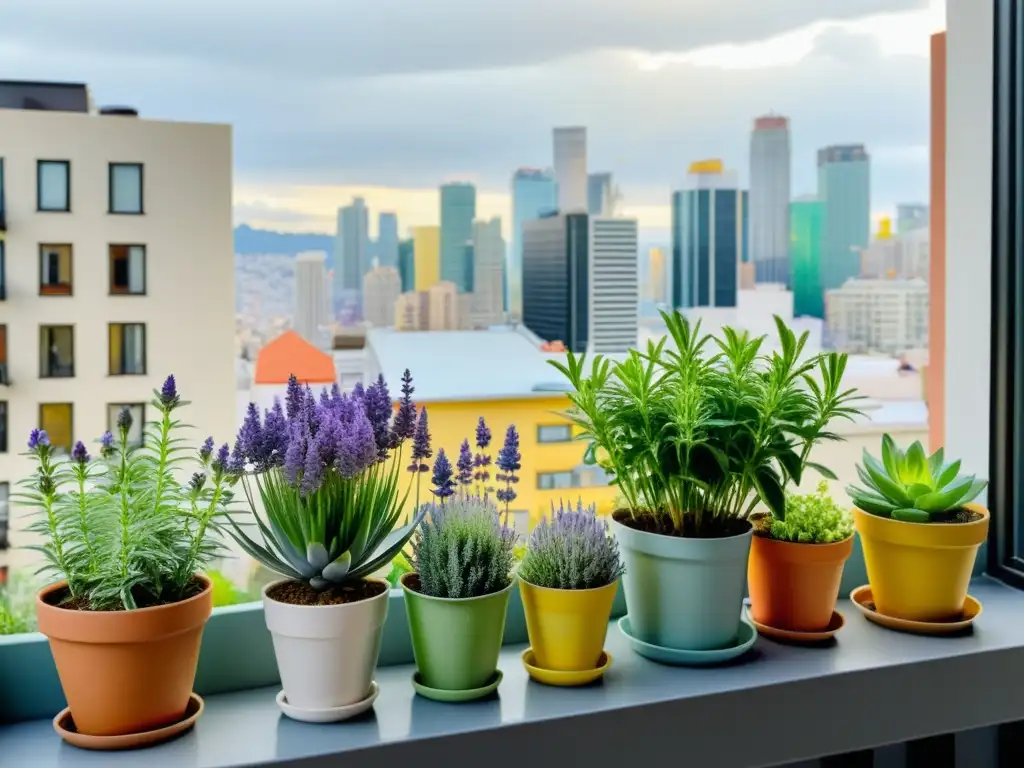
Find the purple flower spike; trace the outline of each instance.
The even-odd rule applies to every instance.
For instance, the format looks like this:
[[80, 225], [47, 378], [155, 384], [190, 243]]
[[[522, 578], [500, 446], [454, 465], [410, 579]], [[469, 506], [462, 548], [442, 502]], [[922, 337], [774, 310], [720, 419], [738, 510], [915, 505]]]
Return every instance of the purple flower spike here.
[[350, 478], [357, 476], [377, 460], [377, 448], [373, 428], [363, 409], [356, 407], [353, 419], [343, 434], [339, 442], [337, 450], [338, 454], [336, 464], [339, 472], [343, 477]]
[[287, 419], [292, 420], [298, 418], [305, 399], [305, 394], [302, 387], [293, 373], [289, 377], [286, 394], [286, 407]]
[[245, 459], [240, 447], [240, 443], [237, 438], [228, 463], [227, 470], [229, 475], [238, 476], [244, 474], [245, 470]]
[[228, 444], [224, 443], [219, 449], [212, 465], [214, 470], [220, 472], [224, 471], [227, 467], [230, 456], [230, 452]]
[[302, 472], [300, 490], [303, 495], [308, 495], [315, 492], [320, 486], [324, 469], [324, 465], [319, 448], [320, 440], [319, 436], [309, 443]]
[[482, 450], [488, 447], [492, 438], [492, 432], [487, 426], [484, 417], [480, 416], [478, 422], [476, 429], [476, 447]]
[[261, 471], [273, 466], [280, 466], [284, 460], [284, 456], [288, 446], [288, 422], [279, 400], [275, 398], [273, 407], [266, 411], [262, 430], [260, 434], [258, 457], [251, 457]]
[[238, 435], [238, 439], [242, 453], [249, 460], [258, 465], [262, 457], [262, 426], [259, 411], [255, 403], [249, 402], [246, 415]]
[[489, 468], [492, 462], [490, 454], [485, 452], [492, 439], [492, 432], [481, 415], [476, 428], [476, 446], [478, 450], [474, 456], [473, 463], [476, 470], [473, 475], [473, 479], [482, 484], [486, 493], [486, 484], [490, 478]]
[[212, 436], [209, 436], [204, 442], [199, 451], [200, 459], [205, 463], [209, 460], [214, 448], [214, 440]]
[[175, 378], [173, 374], [168, 376], [162, 386], [159, 396], [160, 403], [164, 408], [169, 410], [177, 407], [180, 403], [180, 397], [177, 391]]
[[474, 463], [469, 441], [465, 439], [460, 448], [460, 452], [457, 464], [457, 480], [460, 485], [467, 486], [473, 482], [473, 467]]
[[88, 463], [90, 459], [86, 447], [83, 442], [79, 441], [74, 444], [71, 456], [72, 460], [76, 463], [83, 466]]
[[307, 444], [310, 438], [307, 427], [295, 421], [290, 428], [288, 447], [284, 458], [283, 469], [285, 477], [291, 485], [295, 484], [305, 464], [306, 458]]
[[112, 432], [107, 431], [100, 437], [101, 451], [100, 449], [101, 456], [106, 457], [110, 456], [115, 451], [115, 440]]
[[401, 388], [402, 396], [399, 403], [399, 407], [395, 416], [392, 427], [392, 448], [396, 447], [405, 440], [413, 438], [416, 427], [416, 407], [412, 400], [413, 390], [411, 372], [407, 368], [403, 375]]
[[426, 471], [428, 467], [423, 463], [425, 459], [429, 458], [433, 455], [430, 446], [430, 434], [428, 430], [427, 410], [424, 408], [420, 410], [413, 441], [412, 458], [412, 463], [408, 469], [411, 472], [422, 472]]
[[514, 473], [521, 468], [521, 455], [519, 451], [519, 435], [514, 425], [510, 425], [507, 430], [504, 444], [498, 455], [496, 463], [502, 473], [496, 475], [497, 481], [505, 483], [505, 487], [498, 490], [496, 495], [499, 501], [505, 504], [507, 517], [509, 505], [518, 496], [511, 486], [519, 481], [519, 477]]
[[366, 414], [373, 428], [379, 458], [385, 458], [390, 444], [390, 423], [393, 410], [392, 403], [384, 377], [380, 375], [375, 383], [366, 389], [363, 399]]
[[48, 447], [50, 443], [47, 433], [43, 430], [36, 428], [34, 428], [30, 433], [28, 444], [29, 450], [33, 451], [37, 450], [41, 447]]
[[129, 407], [125, 407], [120, 412], [117, 419], [116, 426], [122, 433], [126, 434], [130, 429], [133, 423], [133, 418]]
[[360, 382], [356, 382], [353, 388], [351, 393], [351, 397], [356, 400], [362, 400], [365, 394], [365, 390], [363, 384]]
[[454, 494], [455, 483], [452, 478], [453, 474], [452, 466], [443, 449], [444, 448], [440, 448], [434, 463], [432, 481], [434, 485], [432, 493], [439, 498], [443, 505], [444, 499]]

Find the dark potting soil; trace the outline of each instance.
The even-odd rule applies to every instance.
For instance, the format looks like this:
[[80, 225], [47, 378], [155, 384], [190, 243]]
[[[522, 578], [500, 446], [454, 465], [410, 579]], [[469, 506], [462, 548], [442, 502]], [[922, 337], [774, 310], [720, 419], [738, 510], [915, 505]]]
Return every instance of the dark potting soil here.
[[415, 573], [411, 573], [403, 579], [403, 584], [410, 590], [418, 593], [422, 592], [421, 584], [419, 576]]
[[698, 531], [689, 525], [682, 534], [675, 529], [669, 516], [655, 516], [649, 513], [641, 513], [634, 517], [628, 510], [620, 509], [613, 512], [613, 518], [618, 522], [632, 529], [655, 534], [684, 538], [724, 538], [743, 534], [751, 528], [751, 523], [744, 519], [729, 517], [714, 520], [711, 524], [706, 524]]
[[275, 601], [294, 605], [315, 606], [334, 605], [358, 602], [378, 596], [388, 588], [382, 582], [361, 580], [351, 584], [330, 587], [322, 591], [316, 591], [304, 582], [291, 581], [280, 584], [267, 591], [267, 596]]
[[983, 518], [982, 513], [967, 509], [961, 509], [940, 515], [933, 515], [929, 524], [961, 524], [974, 522]]
[[[205, 587], [204, 583], [198, 578], [193, 578], [181, 594], [172, 594], [167, 589], [161, 596], [155, 596], [147, 591], [138, 588], [132, 592], [138, 609], [172, 604], [186, 600], [202, 592]], [[49, 604], [61, 608], [72, 610], [90, 611], [95, 610], [86, 596], [71, 597], [69, 590], [65, 588], [46, 595], [45, 601]], [[120, 611], [125, 610], [123, 606], [119, 605], [108, 610]]]

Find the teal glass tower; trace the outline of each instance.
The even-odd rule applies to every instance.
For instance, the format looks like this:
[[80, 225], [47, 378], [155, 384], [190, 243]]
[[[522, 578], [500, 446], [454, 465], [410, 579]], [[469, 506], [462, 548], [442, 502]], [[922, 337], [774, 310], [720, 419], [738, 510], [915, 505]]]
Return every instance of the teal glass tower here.
[[472, 286], [467, 281], [470, 273], [466, 263], [466, 244], [472, 240], [472, 225], [476, 215], [476, 188], [470, 183], [451, 183], [440, 186], [440, 280], [453, 282], [460, 293], [472, 291]]
[[829, 146], [818, 151], [818, 198], [824, 205], [822, 226], [821, 287], [823, 291], [841, 287], [847, 280], [860, 274], [860, 250], [868, 246], [870, 239], [870, 159], [863, 144]]

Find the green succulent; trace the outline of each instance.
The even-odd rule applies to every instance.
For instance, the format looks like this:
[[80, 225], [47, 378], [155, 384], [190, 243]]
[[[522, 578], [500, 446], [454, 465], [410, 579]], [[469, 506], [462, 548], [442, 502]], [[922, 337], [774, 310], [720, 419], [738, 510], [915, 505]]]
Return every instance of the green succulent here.
[[932, 522], [957, 510], [977, 497], [986, 487], [988, 481], [976, 479], [974, 475], [961, 476], [959, 472], [961, 464], [960, 459], [945, 465], [943, 448], [928, 457], [920, 441], [915, 441], [904, 454], [889, 435], [885, 434], [882, 440], [882, 457], [881, 462], [864, 450], [863, 465], [857, 465], [857, 472], [866, 489], [855, 486], [848, 487], [847, 492], [858, 508], [869, 513], [902, 521], [925, 523]]

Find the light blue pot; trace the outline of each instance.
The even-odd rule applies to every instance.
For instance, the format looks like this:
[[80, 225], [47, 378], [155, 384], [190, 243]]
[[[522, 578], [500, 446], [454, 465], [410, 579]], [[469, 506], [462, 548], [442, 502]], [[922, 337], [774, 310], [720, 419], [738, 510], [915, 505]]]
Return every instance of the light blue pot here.
[[635, 636], [647, 644], [681, 650], [714, 650], [734, 646], [739, 633], [752, 529], [738, 536], [704, 539], [675, 537], [638, 531], [613, 520], [611, 526], [619, 543], [625, 567], [623, 582], [630, 625]]

